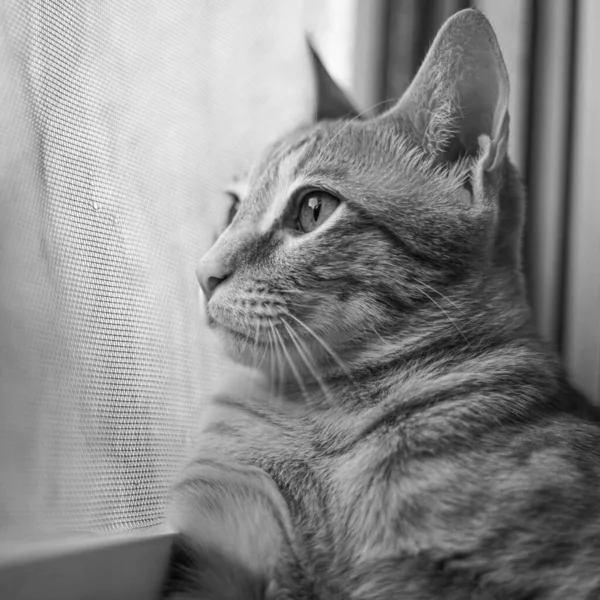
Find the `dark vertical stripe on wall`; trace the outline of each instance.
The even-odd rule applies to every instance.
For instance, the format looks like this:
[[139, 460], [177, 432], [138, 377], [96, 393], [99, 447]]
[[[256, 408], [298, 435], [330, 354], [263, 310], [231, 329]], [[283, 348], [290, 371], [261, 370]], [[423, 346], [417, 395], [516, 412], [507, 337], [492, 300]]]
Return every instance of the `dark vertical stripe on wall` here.
[[416, 48], [416, 55], [418, 58], [418, 62], [415, 66], [415, 72], [430, 46], [436, 34], [445, 21], [454, 13], [470, 6], [470, 2], [462, 0], [432, 0], [419, 3], [419, 8], [417, 28], [418, 34]]
[[415, 57], [417, 60], [416, 64], [412, 65], [414, 73], [426, 54], [438, 28], [435, 25], [437, 14], [437, 2], [432, 1], [423, 3], [420, 10], [416, 13], [416, 21], [415, 28], [416, 32], [415, 47]]
[[385, 58], [382, 62], [383, 73], [382, 78], [381, 101], [387, 101], [379, 111], [384, 110], [400, 97], [417, 71], [437, 32], [446, 19], [454, 13], [471, 5], [470, 0], [387, 0], [384, 12], [386, 19], [384, 30]]
[[[536, 166], [536, 119], [534, 118], [536, 106], [539, 101], [541, 82], [540, 70], [536, 67], [543, 51], [540, 46], [539, 31], [539, 21], [543, 7], [539, 4], [545, 0], [532, 0], [531, 5], [529, 40], [529, 93], [527, 99], [527, 122], [529, 126], [524, 133], [525, 137], [526, 151], [523, 179], [527, 191], [534, 191], [535, 185], [531, 178]], [[528, 199], [525, 211], [525, 220], [523, 246], [523, 267], [525, 272], [529, 302], [533, 303], [535, 299], [535, 292], [533, 288], [535, 281], [532, 275], [535, 269], [534, 250], [535, 240], [532, 236], [532, 225], [536, 212], [534, 208], [535, 197], [531, 195]]]
[[542, 336], [562, 350], [566, 298], [566, 262], [568, 254], [568, 228], [570, 219], [571, 161], [572, 150], [574, 94], [576, 78], [575, 31], [577, 2], [564, 3], [533, 0], [531, 7], [529, 38], [529, 86], [526, 116], [524, 120], [526, 147], [524, 177], [528, 192], [524, 246], [524, 265], [528, 283], [528, 292], [536, 325]]
[[386, 10], [387, 20], [385, 25], [386, 33], [385, 37], [387, 45], [385, 54], [386, 59], [383, 65], [384, 71], [382, 79], [381, 101], [387, 101], [381, 106], [382, 111], [389, 107], [396, 99], [400, 97], [408, 85], [415, 71], [414, 66], [416, 59], [414, 55], [415, 49], [416, 26], [418, 10], [418, 0], [386, 0]]
[[569, 252], [572, 211], [570, 197], [572, 188], [572, 161], [574, 146], [574, 134], [577, 79], [577, 31], [579, 11], [579, 0], [572, 0], [571, 7], [570, 23], [565, 25], [570, 28], [570, 55], [568, 109], [568, 118], [567, 122], [568, 132], [567, 142], [564, 149], [564, 162], [566, 170], [564, 189], [563, 218], [563, 231], [559, 270], [560, 284], [559, 288], [558, 303], [557, 343], [559, 352], [563, 353], [564, 349], [567, 304], [569, 296], [567, 272], [569, 261]]
[[384, 0], [382, 12], [381, 41], [382, 52], [381, 55], [381, 60], [379, 68], [381, 69], [379, 78], [380, 86], [377, 95], [377, 101], [382, 103], [375, 112], [380, 113], [384, 111], [391, 103], [388, 96], [389, 90], [389, 85], [388, 81], [391, 59], [390, 55], [391, 43], [391, 29], [390, 24], [393, 17], [393, 13], [392, 0]]

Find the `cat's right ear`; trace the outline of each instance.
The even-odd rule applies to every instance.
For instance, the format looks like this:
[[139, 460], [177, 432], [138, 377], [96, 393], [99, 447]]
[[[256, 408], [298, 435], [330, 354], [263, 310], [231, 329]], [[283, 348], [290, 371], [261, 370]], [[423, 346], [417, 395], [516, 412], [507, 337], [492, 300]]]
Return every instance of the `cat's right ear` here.
[[319, 57], [310, 40], [307, 37], [307, 43], [310, 53], [316, 89], [316, 102], [315, 121], [328, 120], [335, 120], [347, 118], [358, 118], [359, 114], [343, 92], [328, 73]]
[[506, 155], [509, 119], [508, 114], [509, 84], [507, 70], [493, 29], [482, 13], [472, 9], [466, 9], [453, 15], [440, 30], [412, 83], [395, 107], [381, 118], [396, 118], [408, 123], [423, 148], [440, 162], [451, 162], [462, 156], [477, 156], [483, 150], [483, 169], [493, 171], [503, 162]]

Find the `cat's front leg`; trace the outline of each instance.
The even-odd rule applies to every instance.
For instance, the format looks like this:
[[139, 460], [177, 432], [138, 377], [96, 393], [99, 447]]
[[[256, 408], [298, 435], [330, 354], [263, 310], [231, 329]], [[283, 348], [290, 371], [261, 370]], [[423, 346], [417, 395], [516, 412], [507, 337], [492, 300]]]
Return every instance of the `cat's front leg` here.
[[168, 513], [169, 522], [180, 533], [175, 545], [170, 585], [172, 590], [180, 593], [188, 592], [187, 598], [220, 599], [243, 599], [284, 597], [282, 582], [290, 579], [289, 571], [293, 568], [290, 539], [291, 533], [290, 519], [285, 502], [270, 477], [263, 470], [222, 458], [204, 457], [190, 465], [173, 491]]
[[173, 554], [170, 587], [176, 593], [189, 592], [181, 598], [223, 599], [282, 598], [293, 588], [296, 572], [292, 541], [293, 531], [288, 507], [271, 476], [258, 466], [269, 442], [279, 439], [277, 427], [229, 396], [219, 395], [205, 413], [197, 456], [184, 471], [172, 491], [168, 511], [168, 521], [179, 533]]

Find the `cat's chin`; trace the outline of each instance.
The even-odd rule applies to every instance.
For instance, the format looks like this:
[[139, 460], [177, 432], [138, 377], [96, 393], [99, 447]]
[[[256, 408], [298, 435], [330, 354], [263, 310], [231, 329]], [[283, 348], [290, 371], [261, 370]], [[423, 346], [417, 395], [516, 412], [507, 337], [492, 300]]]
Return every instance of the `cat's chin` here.
[[[277, 385], [297, 382], [298, 378], [310, 377], [310, 367], [306, 367], [306, 361], [304, 353], [299, 353], [297, 346], [287, 343], [288, 339], [282, 335], [276, 336], [277, 343], [269, 342], [269, 338], [257, 339], [254, 335], [242, 333], [210, 317], [208, 321], [212, 333], [218, 338], [220, 347], [229, 360], [238, 365], [258, 371], [268, 378], [277, 380]], [[314, 359], [315, 355], [312, 348], [306, 345], [304, 350], [310, 352]]]
[[231, 342], [225, 341], [224, 346], [227, 356], [233, 361], [238, 364], [248, 367], [258, 368], [260, 358], [258, 357], [246, 347], [245, 348], [235, 341]]
[[269, 367], [268, 360], [268, 349], [265, 342], [258, 342], [253, 339], [238, 332], [221, 325], [213, 325], [212, 328], [219, 339], [221, 347], [229, 359], [238, 364], [248, 367], [256, 368], [262, 371], [267, 371]]
[[[226, 355], [232, 362], [241, 367], [252, 370], [276, 387], [296, 382], [296, 375], [289, 367], [282, 354], [273, 354], [268, 344], [259, 342], [255, 344], [253, 340], [243, 339], [239, 333], [231, 335], [229, 331], [221, 330], [219, 336], [222, 348]], [[298, 362], [298, 358], [289, 347], [287, 351], [292, 361]]]

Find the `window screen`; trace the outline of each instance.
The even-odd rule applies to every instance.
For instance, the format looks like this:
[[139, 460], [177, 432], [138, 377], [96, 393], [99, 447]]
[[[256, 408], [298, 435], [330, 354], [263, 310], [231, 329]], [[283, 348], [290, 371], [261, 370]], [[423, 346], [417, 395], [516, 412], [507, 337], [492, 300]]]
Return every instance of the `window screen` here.
[[229, 208], [220, 190], [234, 172], [245, 169], [270, 140], [310, 116], [312, 89], [304, 36], [305, 5], [300, 1], [250, 0], [230, 2], [189, 0], [102, 2], [18, 0], [0, 2], [0, 536], [4, 539], [55, 532], [60, 529], [132, 529], [161, 521], [165, 492], [175, 470], [193, 446], [195, 422], [204, 400], [224, 372], [224, 363], [203, 325], [195, 269], [198, 259], [214, 240]]

